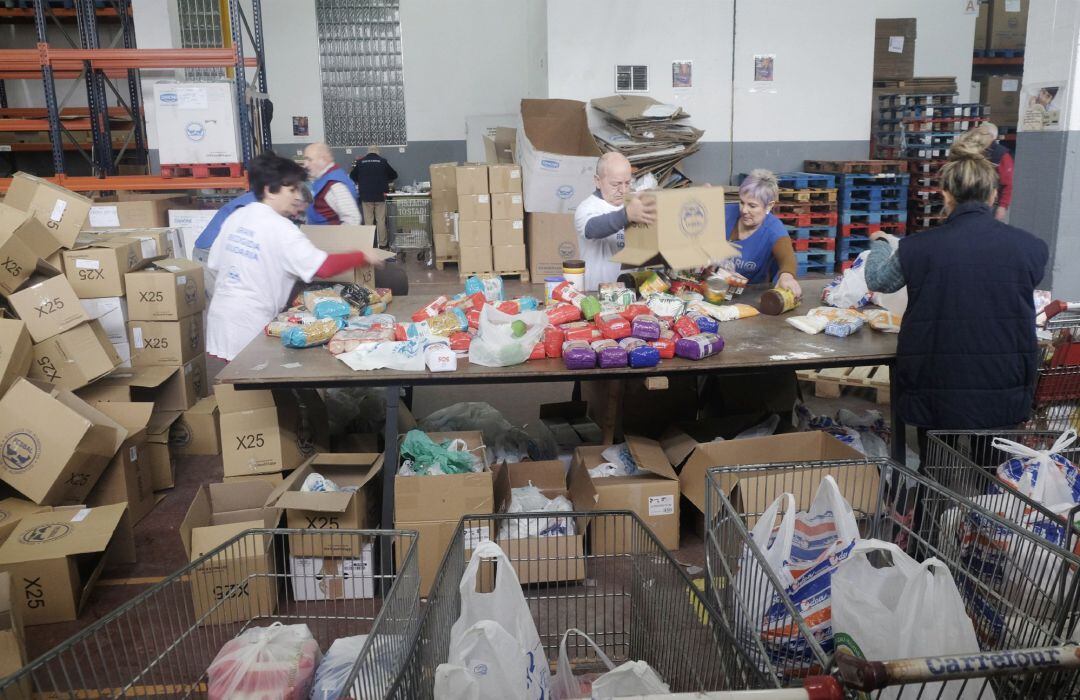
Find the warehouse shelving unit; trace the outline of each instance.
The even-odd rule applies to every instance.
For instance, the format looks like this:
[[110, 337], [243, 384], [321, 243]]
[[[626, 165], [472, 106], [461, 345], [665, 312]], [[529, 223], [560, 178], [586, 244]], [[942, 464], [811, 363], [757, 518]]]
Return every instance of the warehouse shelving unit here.
[[[4, 91], [0, 92], [0, 130], [48, 132], [56, 182], [80, 191], [241, 188], [246, 186], [245, 178], [160, 178], [152, 176], [117, 176], [117, 165], [131, 141], [146, 163], [145, 123], [142, 106], [141, 69], [228, 67], [230, 79], [235, 82], [243, 161], [249, 160], [257, 150], [270, 148], [265, 59], [260, 0], [251, 0], [251, 21], [238, 0], [228, 0], [229, 36], [223, 38], [224, 48], [176, 49], [137, 49], [130, 0], [72, 0], [62, 3], [32, 0], [32, 7], [0, 8], [0, 21], [34, 22], [37, 38], [37, 48], [0, 50], [0, 87], [5, 80], [41, 80], [47, 104], [42, 108], [9, 110]], [[88, 108], [66, 108], [57, 95], [56, 80], [86, 80]], [[78, 150], [92, 165], [95, 178], [65, 177], [64, 150]], [[113, 44], [122, 43], [123, 48], [100, 46], [98, 19], [118, 20], [121, 28]], [[46, 30], [50, 22], [60, 27], [72, 47], [59, 48], [49, 44]], [[126, 140], [113, 138], [113, 123], [130, 119], [131, 129]], [[74, 19], [79, 29], [77, 42], [62, 27]], [[253, 93], [258, 116], [256, 127], [249, 101]], [[246, 68], [255, 68], [254, 82], [249, 90]], [[127, 80], [126, 97], [113, 81]], [[44, 150], [45, 144], [29, 144], [24, 150]], [[73, 135], [77, 132], [89, 132], [90, 143]], [[0, 179], [0, 191], [6, 190], [8, 182]], [[108, 106], [110, 91], [117, 105]], [[245, 56], [245, 43], [253, 55]], [[92, 153], [85, 152], [84, 145], [90, 145]], [[96, 180], [94, 188], [84, 181]]]

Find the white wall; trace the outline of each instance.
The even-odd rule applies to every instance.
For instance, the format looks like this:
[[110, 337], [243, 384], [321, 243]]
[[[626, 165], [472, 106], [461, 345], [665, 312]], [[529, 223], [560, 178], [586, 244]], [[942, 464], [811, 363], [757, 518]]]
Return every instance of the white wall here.
[[1075, 84], [1080, 62], [1077, 46], [1080, 29], [1080, 3], [1073, 0], [1043, 0], [1030, 5], [1023, 75], [1024, 83], [1056, 82], [1069, 85], [1072, 93], [1069, 97], [1069, 106], [1064, 113], [1066, 121], [1062, 129], [1071, 130], [1080, 130], [1080, 93]]

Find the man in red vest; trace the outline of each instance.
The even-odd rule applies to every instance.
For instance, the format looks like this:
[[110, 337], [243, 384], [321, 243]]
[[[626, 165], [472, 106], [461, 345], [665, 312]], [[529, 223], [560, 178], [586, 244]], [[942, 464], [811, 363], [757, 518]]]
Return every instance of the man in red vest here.
[[313, 200], [307, 211], [307, 223], [319, 225], [336, 225], [341, 224], [360, 225], [361, 217], [357, 202], [357, 192], [354, 185], [346, 173], [336, 165], [330, 148], [325, 143], [320, 142], [309, 145], [304, 152], [304, 167], [312, 181], [311, 190]]

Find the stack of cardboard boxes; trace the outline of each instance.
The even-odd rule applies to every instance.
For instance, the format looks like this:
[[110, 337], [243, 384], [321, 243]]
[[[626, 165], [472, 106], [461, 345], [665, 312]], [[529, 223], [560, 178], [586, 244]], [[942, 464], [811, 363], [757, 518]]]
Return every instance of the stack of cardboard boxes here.
[[458, 263], [459, 249], [457, 229], [457, 206], [456, 163], [438, 163], [430, 166], [432, 224], [434, 252], [436, 263], [441, 267], [443, 263], [450, 262]]
[[491, 272], [522, 275], [522, 281], [528, 281], [524, 232], [524, 212], [520, 167], [510, 164], [467, 164], [456, 167], [456, 184], [458, 195], [458, 224], [460, 251], [460, 271], [462, 275]]
[[491, 237], [492, 200], [488, 184], [488, 166], [481, 164], [465, 164], [455, 168], [458, 216], [459, 272], [460, 276], [494, 272]]

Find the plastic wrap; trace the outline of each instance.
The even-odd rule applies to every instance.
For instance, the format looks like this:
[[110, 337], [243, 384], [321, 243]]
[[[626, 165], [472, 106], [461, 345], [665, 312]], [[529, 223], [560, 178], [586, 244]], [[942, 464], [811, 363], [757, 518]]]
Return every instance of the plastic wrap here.
[[342, 490], [333, 481], [316, 472], [312, 472], [307, 476], [302, 484], [300, 492], [314, 492], [318, 493], [335, 492], [339, 492]]
[[426, 344], [411, 340], [399, 342], [386, 342], [362, 344], [350, 351], [336, 356], [353, 370], [396, 369], [394, 370], [421, 372], [425, 370], [425, 361], [423, 351]]
[[563, 282], [554, 288], [552, 294], [554, 299], [572, 304], [580, 309], [582, 314], [586, 320], [592, 320], [600, 311], [600, 302], [595, 297], [587, 296], [577, 290], [573, 285], [568, 282]]
[[328, 343], [339, 330], [340, 324], [338, 320], [330, 318], [299, 326], [294, 326], [284, 329], [280, 337], [284, 346], [291, 348], [308, 348]]
[[[568, 517], [546, 517], [542, 518], [512, 519], [504, 521], [499, 533], [499, 539], [516, 539], [538, 537], [574, 535], [576, 531], [573, 519]], [[522, 513], [548, 513], [569, 512], [573, 510], [572, 503], [563, 495], [549, 499], [537, 488], [530, 485], [511, 489], [511, 500], [506, 512], [511, 514]]]
[[504, 367], [523, 363], [528, 359], [537, 343], [542, 341], [544, 329], [548, 326], [548, 317], [541, 311], [527, 311], [515, 316], [507, 315], [490, 306], [485, 306], [481, 313], [480, 326], [476, 336], [470, 344], [469, 361], [474, 364], [491, 367]]
[[567, 323], [578, 322], [583, 318], [580, 309], [572, 304], [561, 302], [549, 308], [545, 311], [552, 325], [560, 326]]
[[707, 333], [702, 333], [697, 335], [679, 339], [676, 343], [675, 354], [679, 357], [694, 360], [700, 360], [723, 351], [724, 341], [719, 335]]
[[372, 290], [361, 285], [355, 284], [348, 284], [343, 287], [341, 291], [341, 298], [352, 306], [358, 310], [363, 310], [371, 304], [374, 296]]
[[468, 321], [464, 312], [458, 308], [453, 308], [430, 319], [426, 322], [432, 335], [447, 338], [456, 332], [465, 331], [468, 327]]
[[346, 302], [339, 297], [335, 298], [327, 298], [319, 299], [312, 310], [317, 319], [334, 319], [339, 321], [344, 326], [345, 320], [353, 313], [353, 308]]
[[675, 320], [673, 327], [674, 331], [682, 338], [692, 337], [702, 332], [695, 321], [688, 316], [684, 315]]
[[634, 290], [627, 289], [623, 283], [619, 282], [613, 283], [603, 283], [599, 285], [598, 295], [601, 302], [607, 302], [612, 304], [617, 308], [622, 309], [636, 302], [637, 296]]
[[597, 357], [596, 353], [587, 341], [576, 340], [565, 342], [562, 348], [562, 355], [565, 366], [569, 369], [591, 369], [596, 367]]
[[619, 341], [620, 346], [627, 352], [628, 365], [633, 368], [644, 368], [658, 366], [660, 359], [660, 354], [658, 349], [649, 345], [647, 342], [638, 338], [626, 338]]
[[558, 358], [562, 356], [562, 346], [565, 341], [565, 333], [559, 328], [552, 326], [548, 326], [545, 330], [543, 343], [546, 357], [551, 358]]
[[303, 307], [308, 310], [314, 312], [317, 302], [324, 299], [328, 299], [341, 301], [342, 297], [340, 291], [340, 287], [330, 286], [315, 286], [305, 289], [301, 294], [299, 300]]
[[615, 340], [605, 338], [591, 343], [592, 349], [596, 352], [598, 365], [601, 369], [626, 367], [628, 362], [627, 353]]
[[824, 334], [837, 337], [846, 337], [858, 331], [864, 325], [864, 321], [859, 318], [854, 318], [850, 319], [841, 319], [829, 321], [825, 327]]
[[676, 344], [677, 340], [673, 331], [669, 330], [662, 330], [660, 336], [657, 340], [648, 342], [649, 345], [657, 350], [661, 359], [671, 359], [675, 357]]
[[321, 655], [318, 645], [306, 625], [286, 625], [276, 623], [264, 628], [249, 628], [224, 644], [207, 670], [207, 697], [217, 700], [260, 700], [264, 698], [273, 698], [281, 700], [305, 700], [308, 696]]
[[443, 312], [450, 299], [444, 295], [440, 295], [412, 314], [411, 319], [415, 322], [420, 322], [437, 316]]
[[650, 315], [653, 313], [645, 303], [635, 303], [627, 306], [621, 311], [621, 315], [629, 321], [631, 321], [638, 316], [643, 315]]
[[440, 344], [429, 345], [425, 350], [425, 362], [428, 369], [433, 372], [445, 372], [456, 371], [457, 367], [457, 354], [451, 349], [449, 345], [440, 343]]
[[759, 311], [755, 308], [746, 304], [731, 304], [722, 306], [703, 301], [698, 302], [694, 302], [688, 305], [689, 309], [708, 316], [720, 322], [727, 322], [759, 315]]
[[677, 297], [665, 294], [656, 294], [648, 298], [646, 304], [652, 313], [660, 318], [674, 318], [681, 315], [684, 311], [685, 307], [685, 302]]
[[485, 402], [463, 402], [446, 407], [427, 416], [419, 424], [422, 429], [429, 432], [453, 432], [477, 430], [482, 432], [488, 455], [493, 463], [503, 461], [514, 463], [530, 460], [537, 461], [557, 458], [558, 450], [553, 437], [548, 433], [533, 435], [524, 428], [512, 425], [500, 412]]
[[350, 351], [363, 344], [393, 341], [395, 336], [393, 327], [374, 325], [369, 328], [348, 328], [337, 331], [328, 343], [328, 349], [332, 354], [337, 355]]
[[631, 323], [617, 313], [602, 313], [597, 318], [597, 326], [605, 338], [616, 340], [630, 336], [631, 332]]
[[[413, 429], [407, 432], [400, 446], [402, 465], [398, 470], [401, 475], [429, 475], [470, 473], [484, 471], [485, 465], [480, 457], [465, 449], [463, 444], [450, 441], [436, 443], [422, 430]], [[430, 432], [445, 432], [440, 430]]]
[[467, 279], [464, 286], [466, 294], [471, 295], [478, 293], [482, 293], [488, 302], [498, 302], [504, 300], [504, 287], [502, 277], [491, 275], [484, 276], [472, 276]]
[[572, 322], [574, 323], [563, 324], [560, 328], [564, 333], [566, 341], [579, 341], [592, 342], [594, 333], [597, 329], [594, 325], [585, 321]]
[[898, 333], [901, 328], [902, 317], [883, 309], [867, 309], [862, 312], [871, 328], [878, 331], [892, 333]]
[[661, 330], [659, 319], [650, 313], [635, 316], [631, 322], [631, 334], [634, 338], [638, 338], [647, 341], [657, 340], [660, 336]]
[[822, 332], [829, 323], [828, 319], [821, 316], [797, 316], [785, 318], [785, 322], [797, 329], [808, 334], [817, 334]]
[[719, 326], [717, 321], [709, 316], [693, 310], [688, 310], [687, 316], [693, 320], [701, 333], [717, 333]]
[[449, 338], [450, 346], [452, 350], [459, 354], [467, 354], [473, 337], [467, 332], [462, 331], [462, 332], [453, 333]]

